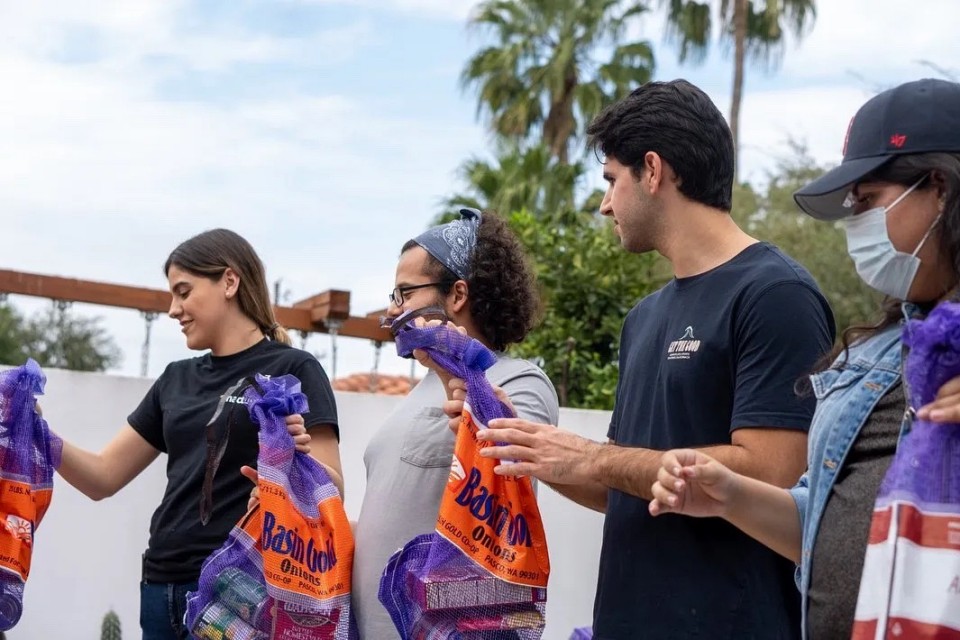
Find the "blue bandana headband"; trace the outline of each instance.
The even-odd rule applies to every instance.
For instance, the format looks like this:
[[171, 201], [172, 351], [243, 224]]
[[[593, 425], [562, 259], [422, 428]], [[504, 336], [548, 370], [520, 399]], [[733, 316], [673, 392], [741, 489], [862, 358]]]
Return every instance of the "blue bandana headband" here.
[[471, 208], [461, 208], [459, 212], [461, 219], [431, 228], [413, 240], [459, 278], [465, 280], [467, 279], [476, 245], [477, 233], [482, 214], [479, 210]]

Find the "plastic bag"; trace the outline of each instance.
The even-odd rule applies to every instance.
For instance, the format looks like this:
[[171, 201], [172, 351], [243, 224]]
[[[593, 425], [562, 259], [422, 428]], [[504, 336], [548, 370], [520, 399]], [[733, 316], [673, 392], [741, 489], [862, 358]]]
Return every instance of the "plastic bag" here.
[[[853, 630], [853, 639], [895, 638], [902, 639], [960, 637], [960, 425], [931, 423], [917, 418], [910, 432], [902, 441], [880, 488], [871, 525]], [[904, 380], [915, 408], [931, 402], [943, 383], [960, 374], [960, 303], [942, 303], [925, 320], [908, 322], [903, 338], [910, 351], [905, 364]]]
[[466, 382], [467, 399], [456, 441], [448, 484], [442, 498], [435, 532], [416, 537], [391, 557], [381, 579], [379, 596], [404, 640], [537, 640], [543, 634], [549, 561], [544, 531], [530, 479], [499, 476], [492, 471], [499, 461], [479, 456], [480, 449], [490, 445], [478, 441], [475, 434], [494, 418], [511, 416], [509, 410], [498, 400], [484, 373], [495, 361], [495, 355], [480, 343], [445, 326], [426, 328], [409, 327], [396, 334], [398, 352], [404, 354], [423, 347], [440, 366]]
[[35, 532], [52, 499], [54, 469], [59, 467], [62, 451], [62, 440], [52, 433], [36, 409], [36, 395], [43, 393], [46, 379], [38, 364], [31, 358], [24, 366], [0, 372], [0, 516], [3, 526], [0, 530], [0, 630], [8, 630], [18, 622], [22, 612], [23, 588], [30, 571]]
[[298, 379], [290, 375], [267, 379], [259, 375], [243, 394], [251, 417], [260, 427], [258, 465], [259, 505], [246, 514], [230, 533], [227, 542], [203, 563], [197, 592], [188, 594], [186, 622], [194, 638], [217, 640], [349, 640], [357, 637], [350, 607], [351, 572], [354, 546], [352, 534], [339, 492], [322, 466], [306, 454], [298, 453], [285, 425], [285, 416], [308, 410]]

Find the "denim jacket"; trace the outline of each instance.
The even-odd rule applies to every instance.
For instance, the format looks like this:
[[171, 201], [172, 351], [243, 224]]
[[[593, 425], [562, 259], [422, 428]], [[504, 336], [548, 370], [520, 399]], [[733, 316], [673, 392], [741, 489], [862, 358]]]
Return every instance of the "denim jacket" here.
[[[802, 537], [801, 561], [797, 571], [797, 581], [802, 597], [803, 637], [807, 638], [806, 623], [812, 551], [818, 532], [819, 525], [838, 473], [844, 464], [853, 443], [879, 400], [900, 380], [902, 354], [901, 325], [896, 325], [850, 348], [846, 364], [811, 376], [812, 386], [817, 399], [817, 405], [809, 432], [807, 470], [790, 492], [796, 503], [800, 518]], [[901, 440], [909, 428], [909, 419], [906, 413], [900, 435]]]

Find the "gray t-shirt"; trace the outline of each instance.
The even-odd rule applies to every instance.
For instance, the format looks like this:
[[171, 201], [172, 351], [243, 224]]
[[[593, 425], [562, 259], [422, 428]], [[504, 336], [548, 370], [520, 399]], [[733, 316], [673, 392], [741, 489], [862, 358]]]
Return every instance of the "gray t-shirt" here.
[[[356, 548], [353, 567], [352, 602], [362, 639], [387, 640], [400, 638], [378, 596], [380, 578], [390, 556], [414, 537], [434, 530], [442, 494], [448, 479], [455, 439], [441, 408], [446, 396], [438, 376], [431, 371], [413, 390], [373, 436], [363, 456], [368, 476], [365, 494], [355, 533]], [[500, 355], [496, 364], [486, 372], [491, 383], [504, 389], [521, 418], [536, 422], [556, 425], [558, 420], [558, 401], [555, 389], [544, 373], [532, 363]]]

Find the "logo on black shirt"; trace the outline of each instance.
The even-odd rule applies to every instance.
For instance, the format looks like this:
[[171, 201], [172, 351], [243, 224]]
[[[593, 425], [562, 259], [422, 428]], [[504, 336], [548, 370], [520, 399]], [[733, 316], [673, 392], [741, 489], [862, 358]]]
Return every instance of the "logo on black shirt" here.
[[692, 326], [688, 326], [680, 339], [672, 341], [669, 345], [667, 359], [670, 360], [686, 360], [690, 359], [692, 354], [698, 352], [701, 345], [701, 341], [695, 338]]
[[[222, 394], [219, 399], [224, 403], [228, 403], [246, 405], [248, 403], [244, 395], [245, 391], [245, 388], [231, 395]], [[263, 373], [262, 377], [269, 380], [271, 376]]]

